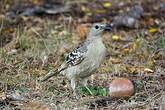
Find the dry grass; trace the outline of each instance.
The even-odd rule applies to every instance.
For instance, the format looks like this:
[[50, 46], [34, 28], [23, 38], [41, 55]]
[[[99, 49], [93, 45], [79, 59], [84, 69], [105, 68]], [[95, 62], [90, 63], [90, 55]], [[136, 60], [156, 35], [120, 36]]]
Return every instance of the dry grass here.
[[[0, 93], [11, 91], [16, 91], [31, 100], [36, 100], [46, 105], [51, 109], [97, 109], [96, 107], [100, 108], [115, 109], [132, 109], [136, 110], [143, 109], [148, 110], [163, 109], [165, 105], [165, 66], [165, 31], [161, 25], [157, 27], [162, 31], [155, 33], [145, 33], [149, 31], [143, 28], [126, 31], [121, 31], [119, 30], [110, 34], [106, 34], [104, 37], [108, 50], [110, 54], [107, 59], [98, 70], [89, 83], [89, 85], [96, 86], [105, 86], [111, 82], [115, 77], [125, 77], [132, 80], [135, 85], [135, 94], [128, 98], [113, 99], [102, 98], [98, 96], [83, 96], [78, 101], [74, 99], [66, 78], [62, 76], [57, 76], [42, 84], [38, 82], [38, 78], [46, 73], [53, 68], [57, 68], [64, 58], [64, 54], [68, 52], [79, 40], [74, 24], [75, 18], [70, 17], [66, 17], [62, 16], [58, 21], [62, 23], [56, 22], [48, 17], [43, 18], [37, 17], [33, 17], [25, 18], [22, 24], [16, 26], [12, 25], [7, 26], [8, 22], [4, 19], [1, 23], [0, 33], [3, 46], [1, 46], [0, 55]], [[13, 104], [9, 102], [0, 102], [0, 109], [7, 110], [15, 110], [14, 108], [20, 109], [22, 106], [18, 104]], [[127, 41], [115, 41], [109, 37], [115, 34], [119, 35]], [[151, 68], [155, 73], [146, 73], [139, 68]], [[119, 60], [120, 62], [114, 64], [111, 60]], [[9, 43], [3, 44], [4, 40], [9, 40]], [[7, 38], [6, 36], [10, 36], [12, 38]], [[161, 19], [162, 24], [165, 22]], [[5, 10], [1, 11], [5, 13]]]

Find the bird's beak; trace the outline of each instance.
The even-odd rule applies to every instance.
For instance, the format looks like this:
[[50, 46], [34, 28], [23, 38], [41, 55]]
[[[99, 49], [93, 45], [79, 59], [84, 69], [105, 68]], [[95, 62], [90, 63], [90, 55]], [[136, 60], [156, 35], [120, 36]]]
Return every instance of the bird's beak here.
[[113, 26], [110, 24], [106, 24], [106, 25], [102, 27], [105, 31], [112, 31]]

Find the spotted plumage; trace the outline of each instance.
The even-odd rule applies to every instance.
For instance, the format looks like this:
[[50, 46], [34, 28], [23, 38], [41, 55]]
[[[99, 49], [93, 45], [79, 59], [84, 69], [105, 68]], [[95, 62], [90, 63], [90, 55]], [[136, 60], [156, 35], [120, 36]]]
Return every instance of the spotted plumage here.
[[69, 53], [65, 60], [68, 65], [70, 66], [74, 66], [82, 62], [84, 59], [85, 58], [84, 53], [87, 52], [87, 43], [84, 43], [80, 44], [77, 48], [73, 49], [73, 51]]

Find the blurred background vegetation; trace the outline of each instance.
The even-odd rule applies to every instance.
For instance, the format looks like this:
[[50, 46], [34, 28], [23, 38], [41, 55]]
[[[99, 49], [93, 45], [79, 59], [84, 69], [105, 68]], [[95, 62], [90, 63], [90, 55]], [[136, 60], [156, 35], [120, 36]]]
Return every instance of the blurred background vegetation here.
[[[70, 109], [92, 109], [96, 108], [121, 109], [125, 108], [134, 109], [163, 109], [165, 106], [165, 85], [164, 87], [165, 79], [165, 4], [164, 0], [139, 0], [137, 1], [129, 0], [50, 0], [0, 0], [0, 109], [5, 110], [17, 110], [25, 109], [29, 110]], [[113, 32], [104, 34], [103, 38], [109, 53], [106, 60], [97, 71], [97, 74], [93, 75], [89, 84], [95, 92], [95, 88], [101, 88], [99, 92], [94, 95], [86, 94], [82, 90], [82, 98], [78, 101], [72, 100], [72, 93], [67, 84], [66, 78], [62, 76], [55, 77], [43, 84], [38, 83], [38, 78], [43, 75], [45, 75], [48, 71], [58, 67], [61, 63], [69, 51], [85, 39], [91, 24], [96, 22], [111, 23], [115, 26]], [[124, 77], [131, 80], [134, 84], [135, 94], [127, 98], [120, 97], [116, 99], [100, 99], [100, 95], [105, 93], [104, 88], [108, 87], [112, 80], [120, 77]]]

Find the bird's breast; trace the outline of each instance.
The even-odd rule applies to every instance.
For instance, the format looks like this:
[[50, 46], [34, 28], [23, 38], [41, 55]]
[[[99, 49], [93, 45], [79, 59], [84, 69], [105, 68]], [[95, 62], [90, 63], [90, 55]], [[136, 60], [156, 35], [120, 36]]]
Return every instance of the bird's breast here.
[[97, 41], [96, 41], [90, 44], [89, 47], [89, 52], [88, 50], [89, 53], [88, 54], [89, 58], [88, 59], [91, 63], [90, 64], [97, 67], [101, 64], [105, 57], [106, 53], [106, 48], [102, 41], [103, 40], [99, 40]]

